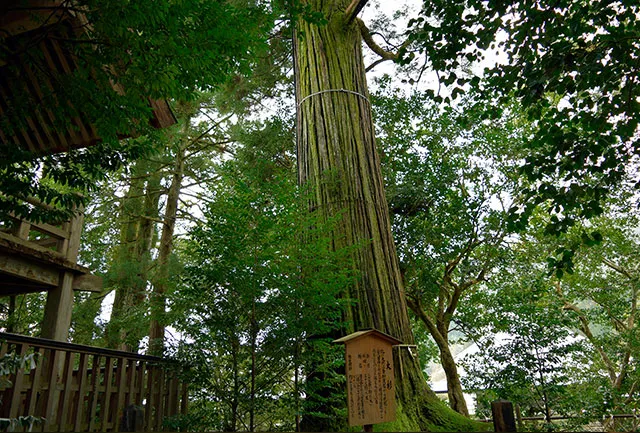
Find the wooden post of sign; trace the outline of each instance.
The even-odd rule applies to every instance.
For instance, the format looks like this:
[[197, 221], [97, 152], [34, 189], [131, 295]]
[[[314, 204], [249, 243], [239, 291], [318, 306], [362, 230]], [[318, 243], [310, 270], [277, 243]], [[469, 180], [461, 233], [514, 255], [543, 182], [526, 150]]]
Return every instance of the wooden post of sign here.
[[395, 381], [393, 363], [392, 346], [403, 343], [393, 337], [373, 329], [369, 329], [356, 332], [334, 341], [334, 343], [345, 343], [345, 365], [347, 385], [348, 420], [349, 426], [355, 426], [362, 425], [365, 432], [373, 432], [373, 424], [394, 421], [396, 413], [395, 390]]

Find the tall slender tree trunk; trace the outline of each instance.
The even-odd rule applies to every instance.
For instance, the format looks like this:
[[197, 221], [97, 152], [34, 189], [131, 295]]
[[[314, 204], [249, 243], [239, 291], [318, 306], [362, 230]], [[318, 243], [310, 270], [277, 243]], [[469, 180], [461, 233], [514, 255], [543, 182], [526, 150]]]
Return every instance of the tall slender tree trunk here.
[[447, 388], [447, 392], [449, 400], [449, 404], [453, 410], [468, 417], [468, 410], [464, 396], [462, 387], [456, 364], [448, 343], [442, 346], [438, 343], [441, 364], [446, 376]]
[[426, 312], [423, 306], [409, 297], [407, 300], [409, 306], [420, 321], [422, 321], [438, 347], [441, 364], [446, 376], [447, 386], [447, 391], [450, 407], [457, 412], [468, 417], [468, 410], [464, 396], [460, 379], [455, 361], [451, 351], [448, 339], [448, 329], [451, 322], [441, 319], [439, 325], [436, 324], [436, 320]]
[[240, 344], [238, 339], [234, 339], [231, 345], [232, 355], [233, 381], [233, 392], [231, 404], [231, 409], [230, 424], [228, 430], [232, 432], [237, 431], [237, 422], [239, 414], [240, 384], [240, 379], [239, 362], [238, 360], [239, 356]]
[[255, 298], [252, 305], [251, 322], [251, 334], [250, 338], [251, 356], [251, 367], [250, 390], [249, 424], [249, 432], [255, 432], [255, 420], [256, 398], [256, 388], [257, 366], [257, 339], [258, 329], [256, 317]]
[[[168, 285], [169, 271], [168, 267], [173, 248], [173, 241], [179, 200], [184, 174], [184, 161], [185, 151], [184, 146], [181, 142], [177, 147], [172, 179], [168, 193], [162, 227], [162, 231], [158, 253], [157, 266], [157, 271], [150, 300], [151, 312], [151, 317], [149, 333], [149, 351], [150, 355], [162, 356], [164, 347], [166, 295]], [[187, 118], [186, 122], [185, 131], [191, 119]]]
[[140, 217], [143, 209], [144, 185], [144, 177], [147, 173], [143, 161], [137, 161], [133, 168], [128, 190], [119, 209], [121, 222], [120, 233], [120, 242], [117, 255], [111, 265], [113, 284], [117, 286], [110, 321], [105, 330], [107, 347], [130, 351], [138, 349], [127, 343], [133, 330], [123, 326], [123, 322], [131, 315], [131, 309], [144, 300], [145, 283], [143, 281], [145, 272], [141, 258], [140, 237]]
[[[344, 14], [350, 0], [309, 0], [312, 10], [322, 12], [328, 21], [326, 25], [318, 25], [302, 20], [298, 22], [297, 35], [294, 39], [297, 109], [297, 142], [299, 183], [311, 183], [314, 196], [311, 209], [328, 217], [342, 217], [332, 233], [334, 249], [352, 248], [350, 265], [359, 275], [359, 280], [345, 296], [358, 301], [348, 310], [346, 320], [352, 325], [348, 331], [372, 327], [394, 336], [408, 345], [414, 344], [398, 260], [392, 236], [379, 159], [374, 138], [374, 130], [361, 48], [362, 38], [356, 22], [347, 22]], [[395, 362], [399, 419], [393, 429], [424, 430], [471, 430], [475, 427], [469, 420], [445, 407], [428, 387], [421, 371], [418, 360], [408, 346], [395, 349]], [[337, 427], [311, 421], [305, 424], [306, 429], [328, 429]]]
[[158, 241], [157, 237], [156, 222], [159, 214], [158, 210], [161, 194], [162, 196], [161, 183], [164, 174], [158, 171], [152, 165], [149, 170], [145, 191], [144, 206], [140, 218], [138, 232], [138, 255], [143, 259], [144, 263], [145, 269], [150, 269], [152, 260], [151, 251]]

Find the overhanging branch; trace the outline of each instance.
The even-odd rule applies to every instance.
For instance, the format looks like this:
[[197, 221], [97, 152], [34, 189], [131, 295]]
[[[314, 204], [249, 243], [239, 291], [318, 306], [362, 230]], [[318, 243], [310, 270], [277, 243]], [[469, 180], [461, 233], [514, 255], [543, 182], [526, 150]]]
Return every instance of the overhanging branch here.
[[388, 51], [386, 50], [376, 43], [371, 32], [364, 22], [364, 21], [359, 18], [355, 18], [359, 28], [363, 39], [366, 44], [372, 51], [380, 56], [374, 63], [366, 68], [367, 72], [380, 63], [386, 61], [395, 61], [399, 59], [401, 51], [407, 48], [410, 42], [410, 39], [405, 40], [398, 50], [397, 52]]
[[399, 56], [398, 53], [395, 53], [385, 50], [377, 44], [374, 40], [370, 30], [369, 30], [364, 21], [359, 18], [355, 18], [360, 29], [362, 37], [365, 42], [370, 49], [377, 54], [384, 60], [397, 60]]
[[345, 16], [347, 24], [351, 22], [358, 14], [363, 8], [366, 4], [368, 0], [353, 0], [349, 5], [345, 11]]

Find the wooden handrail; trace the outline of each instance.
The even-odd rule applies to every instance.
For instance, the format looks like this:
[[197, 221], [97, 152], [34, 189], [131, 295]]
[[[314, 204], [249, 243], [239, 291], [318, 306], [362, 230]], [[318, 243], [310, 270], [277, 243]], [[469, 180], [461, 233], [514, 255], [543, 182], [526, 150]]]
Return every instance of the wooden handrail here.
[[54, 349], [61, 349], [78, 353], [94, 354], [131, 359], [161, 363], [175, 363], [175, 361], [165, 359], [158, 357], [110, 349], [100, 348], [92, 346], [75, 344], [47, 339], [20, 335], [4, 332], [0, 332], [0, 341], [4, 340], [8, 342], [23, 343], [43, 348]]

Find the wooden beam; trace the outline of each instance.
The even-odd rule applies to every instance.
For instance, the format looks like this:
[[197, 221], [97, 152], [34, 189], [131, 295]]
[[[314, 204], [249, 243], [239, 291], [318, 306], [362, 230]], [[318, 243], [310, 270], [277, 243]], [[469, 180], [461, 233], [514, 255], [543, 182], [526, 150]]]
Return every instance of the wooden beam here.
[[73, 299], [74, 297], [72, 288], [73, 276], [72, 272], [64, 272], [61, 278], [58, 286], [48, 291], [42, 326], [41, 337], [59, 341], [66, 341], [67, 339], [71, 322], [71, 316], [73, 308]]
[[27, 259], [27, 258], [16, 255], [7, 254], [6, 252], [0, 250], [0, 272], [6, 274], [50, 287], [51, 288], [58, 286], [60, 278], [60, 271], [52, 266], [47, 266]]
[[44, 286], [44, 285], [15, 278], [15, 279], [6, 274], [0, 274], [0, 279], [5, 280], [0, 282], [0, 297], [8, 296], [12, 297], [18, 295], [47, 291], [51, 286]]
[[49, 236], [60, 238], [67, 238], [70, 234], [68, 232], [58, 227], [45, 223], [35, 223], [31, 222], [32, 230], [36, 230], [44, 234], [51, 235]]
[[40, 246], [35, 243], [6, 233], [0, 232], [0, 248], [4, 247], [9, 248], [20, 254], [25, 254], [32, 255], [37, 259], [55, 262], [59, 262], [64, 260], [61, 253]]
[[[78, 274], [85, 274], [90, 273], [90, 270], [67, 259], [63, 254], [40, 246], [33, 242], [24, 240], [10, 234], [0, 232], [0, 251], [10, 254], [23, 256], [41, 263], [54, 266], [61, 270], [68, 270]], [[74, 237], [74, 246], [69, 246], [69, 250], [77, 251], [77, 244], [80, 242]], [[68, 254], [72, 251], [67, 251]]]
[[177, 120], [170, 107], [166, 100], [157, 100], [149, 99], [149, 102], [153, 110], [154, 114], [154, 118], [151, 119], [151, 124], [156, 128], [165, 128], [172, 125], [176, 124]]
[[80, 291], [101, 292], [103, 288], [103, 279], [98, 276], [90, 274], [76, 275], [73, 281], [73, 290]]

